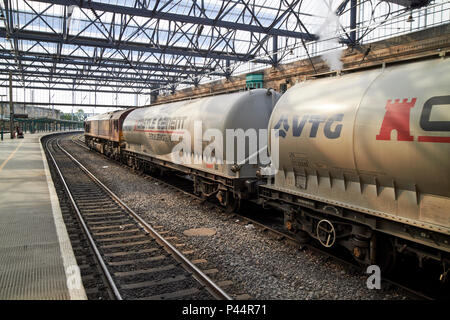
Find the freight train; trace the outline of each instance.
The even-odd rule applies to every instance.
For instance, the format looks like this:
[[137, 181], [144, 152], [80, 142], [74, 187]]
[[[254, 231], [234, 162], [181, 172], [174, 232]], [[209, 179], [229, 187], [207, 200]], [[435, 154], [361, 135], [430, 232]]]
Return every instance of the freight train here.
[[[283, 212], [285, 227], [302, 241], [316, 240], [325, 247], [339, 246], [347, 249], [356, 260], [364, 264], [378, 264], [387, 269], [394, 264], [399, 253], [417, 256], [420, 266], [424, 260], [434, 260], [443, 265], [442, 279], [446, 278], [450, 257], [450, 64], [448, 59], [434, 59], [379, 68], [301, 82], [291, 88], [282, 96], [272, 90], [261, 89], [207, 97], [106, 114], [90, 118], [86, 121], [85, 140], [87, 145], [138, 170], [174, 170], [192, 177], [195, 192], [205, 197], [215, 197], [230, 210], [236, 210], [242, 200], [253, 201], [266, 208], [275, 208]], [[211, 141], [193, 132], [197, 120], [202, 120], [203, 129], [216, 129], [224, 135], [227, 130], [267, 129], [268, 138], [250, 142], [249, 136], [246, 142], [251, 145], [256, 143], [258, 153], [268, 153], [274, 161], [270, 165], [262, 164], [258, 154], [256, 163], [218, 161], [215, 154], [205, 159], [201, 155]], [[190, 132], [191, 141], [183, 141], [194, 148], [185, 151], [174, 148], [181, 140], [170, 138], [182, 132]], [[246, 146], [245, 161], [254, 156]], [[181, 161], [173, 162], [173, 152], [180, 154]], [[202, 146], [195, 152], [195, 142]], [[218, 145], [226, 145], [226, 141], [218, 141]]]

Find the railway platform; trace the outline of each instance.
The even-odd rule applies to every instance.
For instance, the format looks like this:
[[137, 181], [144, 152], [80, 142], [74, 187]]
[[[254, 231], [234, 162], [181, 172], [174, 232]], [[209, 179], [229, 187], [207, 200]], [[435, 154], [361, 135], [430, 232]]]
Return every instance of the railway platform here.
[[86, 299], [86, 295], [80, 278], [76, 261], [62, 216], [57, 195], [52, 181], [45, 154], [40, 143], [40, 138], [48, 133], [26, 134], [24, 139], [6, 139], [0, 143], [0, 299]]

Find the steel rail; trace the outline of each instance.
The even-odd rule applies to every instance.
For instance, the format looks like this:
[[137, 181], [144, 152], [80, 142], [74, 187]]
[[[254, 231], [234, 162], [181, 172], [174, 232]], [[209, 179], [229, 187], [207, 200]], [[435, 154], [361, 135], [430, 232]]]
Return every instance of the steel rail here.
[[69, 157], [96, 183], [102, 188], [131, 215], [134, 219], [138, 221], [141, 226], [178, 261], [184, 266], [186, 270], [192, 273], [196, 280], [205, 286], [217, 299], [226, 300], [234, 300], [224, 291], [196, 266], [169, 242], [165, 239], [149, 224], [129, 207], [115, 194], [84, 166], [66, 150], [58, 144], [57, 140], [58, 147]]
[[76, 213], [77, 217], [88, 240], [90, 246], [94, 253], [96, 259], [100, 266], [110, 288], [114, 296], [118, 300], [123, 300], [112, 277], [95, 243], [91, 234], [90, 233], [78, 207], [71, 193], [60, 169], [48, 145], [50, 141], [56, 140], [56, 144], [61, 150], [65, 152], [59, 145], [57, 136], [47, 140], [46, 144], [46, 148], [50, 156], [63, 185], [65, 190]]

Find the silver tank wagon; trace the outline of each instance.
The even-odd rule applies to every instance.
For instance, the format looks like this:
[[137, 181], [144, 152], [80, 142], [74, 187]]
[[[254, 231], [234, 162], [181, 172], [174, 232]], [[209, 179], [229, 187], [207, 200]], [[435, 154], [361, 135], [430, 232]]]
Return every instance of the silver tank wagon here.
[[[288, 228], [305, 236], [305, 232], [317, 239], [325, 246], [330, 246], [339, 241], [353, 252], [356, 257], [368, 262], [375, 254], [369, 249], [374, 230], [437, 249], [435, 258], [441, 259], [440, 252], [450, 253], [450, 59], [435, 59], [299, 83], [287, 91], [279, 100], [270, 119], [269, 128], [279, 129], [279, 172], [260, 190], [266, 204], [288, 204], [293, 210], [285, 210], [285, 223]], [[402, 241], [401, 246], [409, 248], [409, 242]], [[398, 238], [392, 246], [400, 246]]]
[[[226, 129], [241, 129], [245, 131], [249, 129], [267, 129], [269, 118], [274, 106], [280, 95], [272, 90], [261, 89], [213, 96], [153, 106], [134, 110], [126, 117], [123, 127], [123, 133], [126, 144], [125, 151], [129, 153], [130, 161], [147, 160], [162, 166], [182, 171], [194, 176], [194, 187], [197, 192], [207, 197], [216, 195], [222, 203], [226, 203], [227, 194], [232, 193], [234, 198], [245, 198], [245, 193], [241, 182], [253, 179], [259, 166], [257, 161], [255, 164], [221, 163], [217, 161], [218, 155], [213, 153], [212, 157], [203, 159], [202, 154], [209, 142], [205, 141], [196, 141], [201, 147], [200, 152], [195, 153], [194, 143], [195, 139], [199, 140], [207, 129], [215, 129], [223, 135], [223, 160], [227, 159], [226, 148]], [[186, 130], [191, 136], [191, 152], [187, 151], [180, 155], [182, 163], [174, 163], [173, 156], [177, 152], [174, 148], [178, 142], [171, 139], [172, 135], [176, 135]], [[199, 137], [194, 131], [195, 121], [201, 121], [202, 129]], [[262, 152], [267, 152], [267, 144], [261, 146], [261, 141], [257, 137], [257, 143]], [[245, 159], [254, 156], [250, 152], [248, 143], [246, 143]], [[255, 188], [247, 184], [246, 188]], [[198, 164], [194, 162], [200, 160]]]

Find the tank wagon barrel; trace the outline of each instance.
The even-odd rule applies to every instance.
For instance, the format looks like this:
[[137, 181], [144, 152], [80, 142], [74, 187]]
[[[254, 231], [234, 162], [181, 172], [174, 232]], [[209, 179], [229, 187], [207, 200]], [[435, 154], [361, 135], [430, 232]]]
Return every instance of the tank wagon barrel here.
[[[90, 145], [103, 153], [103, 149], [113, 155], [120, 154], [120, 160], [139, 170], [175, 170], [192, 176], [196, 193], [205, 197], [215, 197], [231, 210], [239, 207], [240, 201], [256, 195], [256, 172], [260, 166], [259, 154], [267, 154], [267, 135], [259, 135], [260, 130], [267, 131], [268, 122], [274, 106], [280, 95], [273, 90], [255, 89], [255, 90], [239, 92], [171, 103], [127, 111], [119, 127], [111, 127], [109, 122], [104, 122], [113, 137], [121, 137], [117, 143], [114, 139], [112, 152], [108, 148], [112, 141], [103, 141], [100, 145], [96, 137]], [[239, 157], [239, 144], [237, 140], [244, 141], [242, 157]], [[89, 119], [93, 122], [92, 128], [99, 119]], [[100, 119], [112, 117], [109, 115], [101, 115]], [[98, 135], [102, 140], [101, 131]], [[229, 149], [229, 142], [233, 143]]]
[[[373, 263], [375, 259], [375, 232], [393, 236], [392, 246], [394, 251], [420, 252], [419, 256], [443, 260], [450, 250], [450, 59], [435, 59], [300, 83], [289, 89], [279, 100], [271, 116], [268, 129], [279, 130], [279, 170], [259, 192], [265, 205], [284, 206], [286, 226], [303, 238], [314, 237], [326, 246], [339, 242], [349, 249], [357, 259], [367, 263]], [[424, 246], [436, 250], [425, 253]]]

